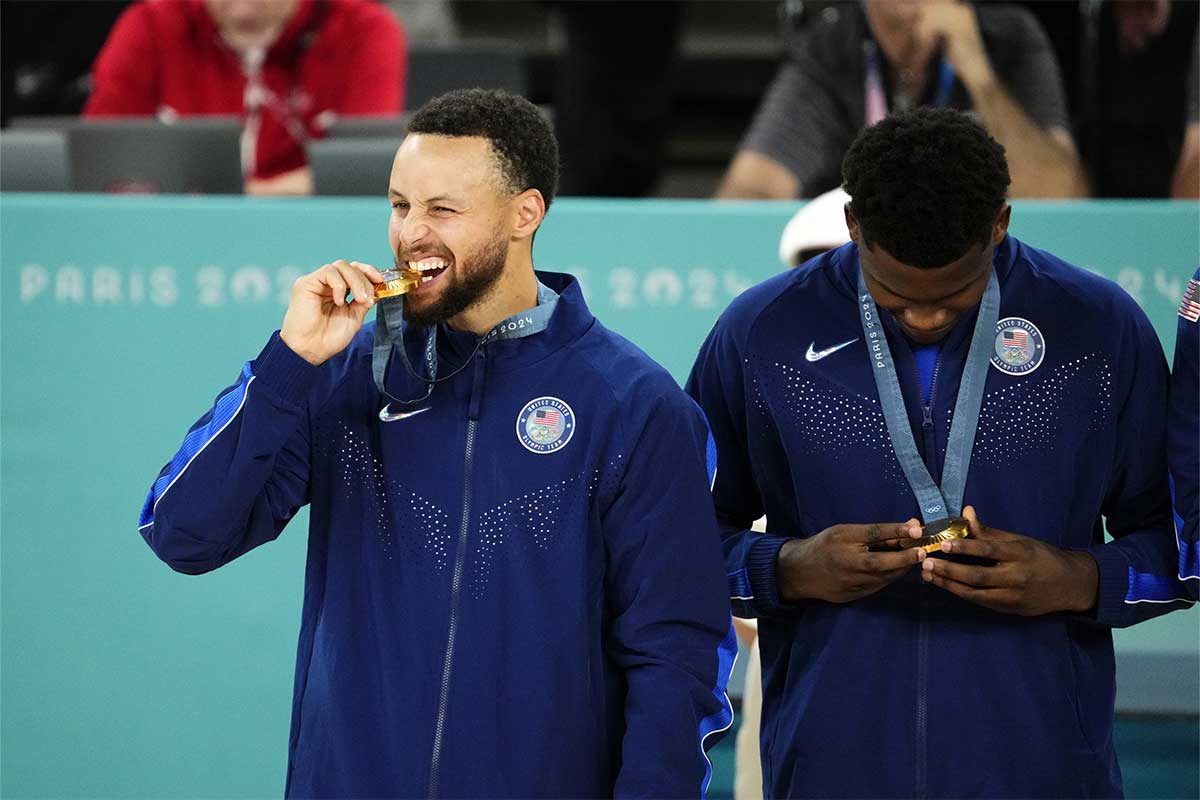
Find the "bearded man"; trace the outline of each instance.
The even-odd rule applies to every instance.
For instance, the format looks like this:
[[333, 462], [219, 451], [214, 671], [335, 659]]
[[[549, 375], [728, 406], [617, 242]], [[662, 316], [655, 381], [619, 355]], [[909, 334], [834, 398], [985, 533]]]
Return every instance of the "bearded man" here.
[[299, 641], [286, 794], [295, 797], [496, 797], [703, 796], [711, 773], [705, 750], [732, 721], [725, 687], [735, 650], [711, 486], [715, 455], [703, 415], [664, 369], [591, 316], [574, 277], [533, 269], [532, 240], [556, 192], [560, 160], [551, 127], [534, 105], [509, 93], [474, 89], [453, 92], [431, 101], [414, 116], [391, 171], [389, 240], [400, 269], [420, 273], [420, 284], [403, 296], [374, 299], [386, 276], [373, 266], [340, 259], [297, 280], [281, 329], [193, 428], [153, 486], [142, 513], [141, 534], [162, 560], [181, 573], [205, 573], [275, 538], [301, 506], [311, 505], [306, 587]]

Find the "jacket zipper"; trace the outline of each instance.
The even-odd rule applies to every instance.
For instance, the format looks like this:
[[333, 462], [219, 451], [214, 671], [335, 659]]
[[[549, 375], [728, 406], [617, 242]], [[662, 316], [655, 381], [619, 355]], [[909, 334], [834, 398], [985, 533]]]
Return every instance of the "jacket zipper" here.
[[939, 351], [931, 379], [928, 403], [922, 406], [922, 431], [925, 448], [925, 461], [930, 473], [940, 485], [942, 462], [938, 451], [932, 413], [936, 396], [937, 382], [944, 352]]
[[943, 356], [943, 351], [939, 350], [935, 363], [930, 385], [929, 400], [923, 407], [923, 426], [926, 428], [932, 428], [932, 410], [940, 367]]
[[[927, 718], [929, 627], [927, 609], [927, 596], [922, 585], [920, 594], [917, 651], [917, 702], [915, 726], [915, 766], [914, 797], [919, 800], [928, 796], [927, 776], [928, 732]], [[933, 465], [938, 464], [936, 437], [932, 416], [932, 411], [936, 394], [937, 380], [945, 348], [938, 351], [930, 384], [929, 398], [922, 408], [922, 425], [925, 444], [926, 465], [933, 475], [940, 475], [940, 469], [934, 473]]]
[[431, 758], [428, 796], [432, 799], [438, 797], [438, 787], [441, 752], [445, 731], [450, 686], [461, 602], [461, 587], [469, 532], [472, 501], [471, 481], [473, 469], [474, 445], [479, 414], [480, 399], [485, 361], [485, 348], [481, 348], [476, 360], [470, 401], [464, 452], [464, 469], [462, 513], [451, 588], [451, 605], [449, 626], [440, 687], [440, 693]]

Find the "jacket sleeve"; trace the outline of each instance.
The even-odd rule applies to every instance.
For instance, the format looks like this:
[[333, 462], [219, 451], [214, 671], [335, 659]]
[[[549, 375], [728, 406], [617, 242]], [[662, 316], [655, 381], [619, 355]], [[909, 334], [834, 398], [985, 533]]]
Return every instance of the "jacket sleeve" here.
[[338, 113], [348, 115], [399, 113], [404, 107], [407, 61], [406, 41], [403, 29], [390, 10], [381, 5], [365, 4], [361, 13], [366, 16], [356, 26], [354, 45], [347, 51], [350, 61], [344, 73], [352, 78], [344, 82], [344, 92]]
[[107, 116], [154, 115], [158, 107], [158, 55], [151, 24], [151, 9], [139, 2], [126, 10], [118, 20], [95, 61], [92, 76], [93, 88], [83, 111], [85, 117]]
[[1182, 584], [1177, 574], [1179, 552], [1172, 524], [1167, 471], [1166, 435], [1168, 370], [1159, 341], [1143, 311], [1128, 297], [1125, 309], [1116, 309], [1127, 318], [1116, 368], [1125, 381], [1114, 381], [1114, 388], [1124, 396], [1118, 398], [1116, 451], [1102, 513], [1112, 541], [1089, 548], [1099, 567], [1099, 587], [1095, 618], [1101, 624], [1122, 628], [1188, 605]]
[[610, 619], [606, 650], [625, 675], [626, 691], [621, 765], [614, 789], [614, 797], [704, 797], [712, 774], [707, 751], [732, 724], [733, 712], [725, 690], [738, 648], [724, 591], [719, 544], [707, 479], [708, 433], [701, 414], [677, 387], [672, 396], [659, 401], [624, 452], [628, 461], [619, 484], [602, 517], [607, 560], [606, 599]]
[[787, 538], [751, 530], [752, 523], [765, 512], [748, 454], [747, 409], [744, 388], [745, 360], [724, 316], [703, 344], [687, 383], [687, 391], [702, 409], [711, 427], [720, 464], [713, 485], [713, 496], [724, 554], [729, 594], [734, 615], [750, 618], [784, 612], [794, 608], [780, 600], [776, 583], [776, 565], [778, 554]]
[[219, 394], [212, 409], [192, 426], [179, 449], [154, 482], [141, 512], [138, 530], [158, 557], [178, 572], [193, 574], [208, 572], [277, 537], [285, 525], [309, 499], [309, 458], [307, 393], [320, 370], [293, 353], [275, 333], [258, 358], [244, 366], [236, 383]]
[[1178, 575], [1189, 598], [1195, 600], [1200, 592], [1200, 549], [1198, 545], [1200, 518], [1200, 340], [1200, 268], [1190, 282], [1179, 312], [1170, 394], [1170, 412], [1168, 428], [1168, 454], [1178, 553]]

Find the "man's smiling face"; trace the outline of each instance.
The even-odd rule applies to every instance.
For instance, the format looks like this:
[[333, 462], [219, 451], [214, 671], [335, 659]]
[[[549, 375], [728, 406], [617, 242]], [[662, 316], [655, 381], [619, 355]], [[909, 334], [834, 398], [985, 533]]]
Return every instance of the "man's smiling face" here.
[[514, 195], [504, 183], [498, 160], [488, 140], [481, 137], [458, 137], [410, 133], [396, 153], [390, 178], [389, 195], [392, 211], [388, 229], [390, 245], [399, 265], [424, 272], [422, 284], [405, 296], [405, 318], [416, 325], [431, 325], [446, 321], [488, 297], [495, 290], [504, 273], [510, 247], [510, 205]]

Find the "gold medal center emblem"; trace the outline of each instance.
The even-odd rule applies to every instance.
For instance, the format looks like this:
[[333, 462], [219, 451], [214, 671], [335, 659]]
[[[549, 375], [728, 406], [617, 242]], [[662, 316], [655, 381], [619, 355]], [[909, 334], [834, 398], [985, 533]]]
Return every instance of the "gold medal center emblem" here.
[[967, 521], [959, 516], [932, 522], [922, 527], [922, 534], [921, 538], [904, 540], [900, 544], [900, 549], [910, 549], [919, 547], [930, 553], [939, 550], [942, 542], [958, 539], [967, 538], [969, 533]]

